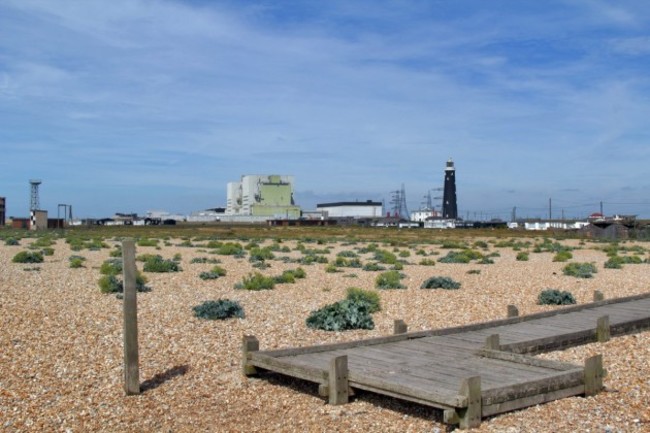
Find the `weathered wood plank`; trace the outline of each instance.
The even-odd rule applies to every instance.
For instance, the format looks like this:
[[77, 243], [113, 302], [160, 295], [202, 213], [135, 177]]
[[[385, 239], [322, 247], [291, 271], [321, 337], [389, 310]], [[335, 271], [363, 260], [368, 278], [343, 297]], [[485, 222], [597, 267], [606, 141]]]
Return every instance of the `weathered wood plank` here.
[[532, 406], [556, 400], [573, 396], [580, 395], [584, 392], [584, 385], [579, 385], [570, 388], [566, 388], [542, 394], [539, 394], [515, 400], [507, 401], [490, 405], [484, 405], [482, 408], [482, 415], [485, 417], [491, 416]]
[[533, 395], [551, 392], [584, 384], [584, 373], [582, 368], [578, 368], [570, 371], [558, 372], [540, 379], [492, 389], [484, 389], [482, 398], [484, 403], [487, 405], [524, 398]]
[[481, 376], [474, 376], [463, 380], [460, 391], [460, 394], [467, 398], [467, 407], [461, 408], [457, 410], [459, 418], [459, 429], [465, 429], [477, 427], [481, 424], [482, 414], [481, 381]]
[[584, 374], [584, 392], [585, 396], [593, 396], [602, 390], [603, 386], [603, 380], [604, 372], [602, 362], [602, 355], [597, 355], [587, 359], [585, 363]]
[[290, 376], [318, 383], [325, 383], [328, 378], [327, 372], [321, 369], [302, 365], [298, 365], [286, 359], [272, 357], [259, 352], [252, 352], [250, 359], [250, 364], [257, 367], [281, 373]]
[[349, 386], [348, 381], [348, 367], [347, 356], [339, 356], [331, 359], [329, 370], [328, 384], [329, 398], [329, 404], [334, 405], [339, 405], [348, 403], [349, 392], [348, 390]]
[[543, 359], [509, 352], [489, 350], [481, 350], [476, 353], [483, 357], [515, 362], [522, 364], [545, 368], [548, 369], [560, 371], [566, 371], [575, 369], [581, 367], [568, 363], [559, 361]]
[[597, 320], [596, 327], [597, 342], [606, 342], [610, 340], [610, 329], [609, 314], [601, 317]]
[[124, 297], [123, 302], [123, 334], [124, 356], [124, 389], [126, 395], [135, 395], [140, 394], [139, 369], [138, 323], [137, 310], [137, 298], [136, 283], [137, 269], [135, 261], [135, 241], [131, 237], [123, 240], [122, 244]]

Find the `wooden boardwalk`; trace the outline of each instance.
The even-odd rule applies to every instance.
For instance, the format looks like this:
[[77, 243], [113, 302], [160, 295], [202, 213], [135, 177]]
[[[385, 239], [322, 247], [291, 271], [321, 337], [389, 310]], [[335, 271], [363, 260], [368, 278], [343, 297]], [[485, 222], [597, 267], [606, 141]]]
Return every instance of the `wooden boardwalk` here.
[[603, 367], [601, 355], [588, 359], [583, 366], [535, 358], [531, 355], [597, 341], [607, 341], [610, 337], [650, 329], [650, 294], [607, 300], [530, 315], [445, 329], [406, 333], [403, 325], [396, 321], [396, 335], [342, 343], [279, 350], [259, 351], [259, 342], [253, 337], [245, 335], [243, 347], [243, 370], [246, 375], [254, 374], [259, 368], [318, 383], [321, 395], [328, 397], [331, 404], [345, 404], [356, 388], [443, 409], [445, 422], [465, 428], [480, 425], [481, 418], [574, 395], [593, 395], [602, 388]]

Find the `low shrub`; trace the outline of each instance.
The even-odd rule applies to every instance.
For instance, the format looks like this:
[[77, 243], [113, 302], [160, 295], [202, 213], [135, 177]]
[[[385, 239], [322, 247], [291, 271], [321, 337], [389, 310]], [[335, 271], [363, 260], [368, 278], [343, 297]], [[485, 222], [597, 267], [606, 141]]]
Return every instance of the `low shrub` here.
[[163, 273], [172, 272], [177, 272], [181, 271], [181, 268], [177, 262], [173, 260], [164, 259], [159, 256], [157, 256], [148, 260], [144, 262], [143, 270], [147, 272]]
[[361, 268], [362, 266], [360, 259], [356, 258], [348, 258], [341, 256], [337, 256], [335, 259], [334, 264], [335, 266], [340, 267]]
[[84, 262], [86, 261], [86, 258], [81, 256], [75, 255], [69, 257], [69, 267], [72, 268], [80, 268], [84, 266]]
[[242, 289], [255, 291], [264, 290], [269, 290], [274, 289], [275, 285], [275, 281], [273, 277], [267, 277], [257, 272], [247, 276], [243, 278], [242, 282], [235, 285], [235, 289]]
[[256, 247], [252, 247], [249, 252], [249, 260], [250, 262], [270, 260], [275, 258], [275, 256], [269, 247], [262, 248]]
[[556, 253], [553, 259], [553, 262], [565, 262], [572, 258], [573, 256], [571, 252], [569, 251], [564, 250]]
[[527, 252], [519, 252], [516, 256], [516, 260], [519, 261], [528, 261], [529, 259], [529, 253]]
[[137, 241], [137, 246], [142, 247], [154, 247], [158, 246], [159, 239], [154, 239], [142, 238]]
[[5, 240], [5, 245], [10, 246], [16, 246], [20, 245], [20, 242], [16, 239], [11, 237], [6, 239]]
[[244, 256], [245, 252], [243, 246], [239, 243], [227, 242], [220, 245], [216, 250], [217, 254], [222, 255]]
[[357, 302], [346, 298], [345, 300], [324, 306], [324, 307], [311, 313], [306, 320], [307, 327], [314, 329], [319, 329], [327, 331], [339, 331], [357, 329], [374, 329], [374, 323], [370, 313], [370, 308], [368, 304], [364, 302]]
[[624, 256], [612, 255], [604, 264], [604, 268], [615, 269], [621, 269], [623, 264], [640, 264], [644, 262], [640, 257], [635, 255], [631, 256]]
[[440, 263], [468, 263], [473, 260], [478, 260], [483, 258], [483, 255], [479, 252], [474, 250], [468, 249], [460, 251], [449, 251], [446, 256], [445, 256], [437, 260]]
[[338, 253], [337, 256], [349, 258], [357, 258], [358, 256], [358, 254], [353, 251], [347, 250], [346, 250]]
[[[116, 276], [117, 275], [104, 275], [99, 279], [98, 284], [102, 293], [123, 293], [124, 289], [123, 285], [123, 281]], [[147, 292], [151, 290], [146, 284], [147, 280], [145, 276], [138, 271], [136, 274], [136, 291], [141, 292]]]
[[541, 291], [538, 297], [538, 304], [543, 305], [567, 305], [577, 303], [574, 297], [569, 291], [562, 291], [555, 289], [549, 289]]
[[481, 270], [476, 269], [472, 269], [465, 272], [468, 274], [480, 274], [481, 272]]
[[207, 263], [214, 264], [221, 263], [221, 261], [217, 259], [204, 257], [197, 257], [192, 259], [191, 259], [190, 263], [192, 264], [203, 263]]
[[424, 266], [435, 266], [435, 260], [426, 258], [425, 258], [421, 260], [420, 259], [419, 265]]
[[12, 262], [17, 263], [42, 263], [44, 260], [42, 252], [32, 251], [23, 251], [18, 253], [13, 257]]
[[386, 270], [386, 267], [374, 262], [370, 262], [363, 265], [362, 269], [365, 271], [382, 271]]
[[455, 281], [449, 277], [443, 277], [437, 276], [435, 277], [431, 277], [424, 281], [421, 286], [421, 289], [437, 289], [439, 288], [449, 290], [453, 290], [461, 288], [461, 283]]
[[370, 290], [366, 290], [359, 288], [355, 287], [351, 287], [347, 289], [347, 294], [346, 299], [357, 303], [364, 303], [368, 305], [368, 309], [369, 313], [373, 313], [377, 312], [381, 310], [379, 293]]
[[402, 276], [398, 271], [394, 270], [390, 270], [378, 275], [375, 281], [375, 286], [379, 289], [405, 289], [406, 287], [400, 283]]
[[379, 249], [381, 250], [376, 250], [374, 254], [374, 260], [380, 263], [387, 264], [393, 264], [397, 263], [397, 256], [391, 252], [384, 250]]
[[227, 299], [220, 299], [216, 301], [206, 301], [197, 306], [193, 307], [195, 317], [208, 320], [224, 320], [230, 318], [245, 318], [244, 310], [238, 302]]
[[596, 266], [592, 263], [568, 263], [563, 269], [563, 274], [569, 276], [573, 276], [579, 278], [593, 278], [593, 273], [597, 272]]
[[103, 275], [117, 275], [122, 273], [123, 269], [123, 263], [121, 259], [114, 258], [110, 259], [104, 261], [100, 267], [100, 273]]
[[325, 268], [325, 272], [328, 273], [333, 273], [342, 272], [338, 267], [333, 264], [328, 264]]

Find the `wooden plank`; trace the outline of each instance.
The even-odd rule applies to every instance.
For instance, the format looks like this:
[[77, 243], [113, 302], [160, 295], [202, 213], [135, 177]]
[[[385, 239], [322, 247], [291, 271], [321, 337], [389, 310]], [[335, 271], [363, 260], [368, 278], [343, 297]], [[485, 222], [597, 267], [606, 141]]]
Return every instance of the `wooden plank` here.
[[280, 358], [271, 357], [260, 352], [251, 352], [250, 364], [257, 367], [281, 373], [290, 376], [318, 383], [326, 383], [328, 378], [328, 373], [322, 369], [310, 367], [302, 365], [298, 365]]
[[483, 402], [487, 405], [524, 398], [533, 395], [551, 392], [584, 384], [584, 372], [582, 368], [578, 368], [570, 371], [558, 372], [540, 379], [492, 389], [487, 389], [483, 391]]
[[528, 397], [503, 402], [490, 405], [483, 405], [482, 410], [483, 417], [491, 416], [532, 406], [552, 401], [577, 395], [581, 395], [584, 391], [584, 385], [579, 385], [542, 394], [533, 395]]
[[413, 386], [406, 386], [388, 381], [384, 378], [365, 375], [350, 371], [349, 374], [349, 380], [350, 386], [356, 387], [361, 389], [376, 390], [375, 392], [381, 393], [385, 391], [397, 394], [407, 395], [427, 402], [440, 404], [449, 407], [467, 407], [467, 398], [457, 393], [442, 393], [436, 390], [418, 388]]
[[575, 369], [580, 367], [573, 364], [559, 361], [543, 359], [509, 352], [489, 350], [479, 350], [478, 355], [488, 358], [517, 362], [517, 363], [540, 367], [560, 371], [566, 371]]
[[572, 313], [586, 309], [639, 300], [650, 299], [650, 293], [638, 295], [634, 295], [622, 298], [608, 299], [594, 303], [565, 307], [555, 310], [527, 315], [492, 321], [435, 330], [421, 331], [383, 337], [378, 337], [341, 343], [334, 343], [296, 348], [280, 349], [263, 351], [263, 353], [272, 356], [290, 356], [305, 353], [312, 353], [356, 347], [366, 346], [426, 337], [447, 335], [484, 329], [491, 328], [498, 326], [519, 323]]

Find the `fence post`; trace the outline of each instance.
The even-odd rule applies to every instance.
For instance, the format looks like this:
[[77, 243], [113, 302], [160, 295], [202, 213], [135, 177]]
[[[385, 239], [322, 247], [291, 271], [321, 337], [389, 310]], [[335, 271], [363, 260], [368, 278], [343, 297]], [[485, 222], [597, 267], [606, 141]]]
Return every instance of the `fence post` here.
[[348, 361], [347, 354], [333, 358], [330, 362], [328, 383], [329, 381], [329, 404], [334, 405], [347, 404], [349, 399], [348, 368]]
[[252, 365], [249, 364], [250, 354], [252, 352], [259, 351], [259, 343], [258, 339], [254, 336], [244, 335], [242, 343], [242, 372], [244, 376], [250, 376], [256, 374], [256, 368]]
[[460, 391], [460, 395], [467, 396], [468, 408], [458, 409], [459, 421], [459, 429], [465, 429], [477, 427], [481, 424], [482, 414], [481, 376], [473, 376], [463, 380]]
[[589, 358], [586, 360], [584, 370], [585, 396], [592, 396], [598, 393], [603, 387], [603, 380], [604, 372], [602, 362], [602, 355], [599, 354]]
[[598, 342], [606, 342], [610, 340], [610, 330], [609, 315], [605, 315], [597, 319], [597, 323], [596, 332]]
[[124, 387], [126, 395], [134, 395], [140, 393], [139, 371], [139, 360], [138, 337], [136, 281], [136, 276], [137, 270], [135, 262], [135, 244], [134, 239], [123, 239], [122, 246], [123, 268], [123, 286], [124, 292], [123, 305], [124, 327]]
[[507, 308], [507, 316], [508, 318], [515, 317], [519, 316], [519, 312], [518, 308], [514, 305], [508, 305]]
[[604, 300], [604, 295], [601, 291], [597, 290], [595, 290], [593, 294], [593, 301], [596, 302]]
[[399, 319], [395, 320], [394, 321], [394, 334], [401, 334], [406, 333], [408, 329], [407, 325], [403, 320]]

